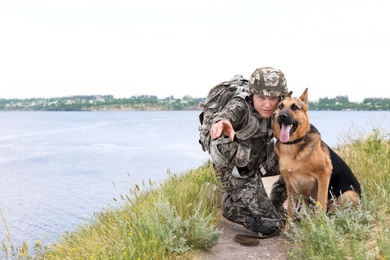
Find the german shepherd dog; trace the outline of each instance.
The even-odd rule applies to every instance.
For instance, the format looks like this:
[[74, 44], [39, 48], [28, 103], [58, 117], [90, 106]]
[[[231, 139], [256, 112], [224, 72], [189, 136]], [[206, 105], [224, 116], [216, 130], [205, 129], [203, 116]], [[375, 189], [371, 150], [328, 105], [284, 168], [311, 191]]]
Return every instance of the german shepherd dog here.
[[289, 217], [293, 217], [293, 206], [299, 206], [299, 200], [297, 195], [301, 196], [307, 206], [314, 202], [325, 211], [334, 208], [335, 199], [341, 203], [348, 200], [354, 205], [358, 203], [361, 193], [360, 184], [348, 166], [321, 138], [320, 132], [309, 122], [308, 109], [308, 90], [307, 87], [303, 94], [298, 98], [292, 98], [292, 91], [278, 104], [275, 115], [273, 126], [274, 134], [277, 140], [275, 150], [279, 158], [279, 166], [281, 174], [285, 180], [288, 196], [287, 209]]

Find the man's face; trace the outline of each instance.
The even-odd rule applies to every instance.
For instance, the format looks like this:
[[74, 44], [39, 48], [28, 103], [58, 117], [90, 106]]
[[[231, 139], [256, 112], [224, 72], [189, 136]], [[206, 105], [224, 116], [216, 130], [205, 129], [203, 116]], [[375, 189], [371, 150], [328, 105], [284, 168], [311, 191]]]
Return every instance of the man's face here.
[[280, 100], [279, 97], [273, 96], [261, 96], [257, 94], [253, 94], [253, 102], [255, 110], [264, 118], [270, 118], [274, 112]]

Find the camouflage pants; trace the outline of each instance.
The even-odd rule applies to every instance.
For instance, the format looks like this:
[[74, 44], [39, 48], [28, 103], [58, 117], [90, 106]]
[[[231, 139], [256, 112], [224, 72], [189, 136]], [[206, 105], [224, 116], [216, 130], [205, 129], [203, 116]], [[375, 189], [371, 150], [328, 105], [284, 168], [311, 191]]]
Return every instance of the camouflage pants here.
[[260, 172], [262, 177], [266, 177], [271, 176], [280, 175], [279, 179], [273, 184], [270, 194], [270, 199], [273, 205], [278, 212], [286, 213], [283, 207], [284, 202], [287, 200], [287, 192], [285, 183], [280, 173], [278, 165], [278, 158], [276, 154], [272, 148], [272, 151], [268, 152], [268, 157], [266, 161], [261, 164], [260, 168]]
[[285, 184], [281, 176], [279, 179], [273, 186], [271, 194], [271, 200], [269, 199], [260, 176], [261, 175], [260, 171], [248, 174], [248, 178], [237, 178], [232, 175], [231, 168], [219, 167], [214, 166], [217, 179], [221, 182], [224, 192], [221, 203], [223, 212], [223, 216], [229, 220], [242, 225], [249, 230], [257, 232], [261, 226], [271, 227], [280, 226], [284, 224], [282, 217], [279, 213], [279, 209], [283, 208], [283, 204], [287, 197]]

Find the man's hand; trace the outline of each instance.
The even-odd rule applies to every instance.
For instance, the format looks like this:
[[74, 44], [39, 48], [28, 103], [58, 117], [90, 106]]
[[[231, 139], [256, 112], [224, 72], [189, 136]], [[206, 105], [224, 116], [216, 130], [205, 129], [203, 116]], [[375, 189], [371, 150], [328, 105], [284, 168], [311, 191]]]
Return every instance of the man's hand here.
[[223, 134], [229, 137], [229, 138], [232, 142], [234, 140], [235, 132], [230, 122], [228, 121], [220, 121], [212, 125], [211, 130], [211, 136], [212, 140], [214, 140], [218, 138]]

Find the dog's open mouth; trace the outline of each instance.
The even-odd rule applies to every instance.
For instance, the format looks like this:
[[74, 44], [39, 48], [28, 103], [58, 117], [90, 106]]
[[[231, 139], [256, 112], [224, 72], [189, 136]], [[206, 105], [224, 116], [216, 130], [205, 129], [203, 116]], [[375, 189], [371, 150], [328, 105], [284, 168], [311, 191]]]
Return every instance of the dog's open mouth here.
[[281, 129], [280, 134], [280, 141], [283, 143], [285, 143], [289, 141], [289, 138], [292, 133], [296, 131], [298, 124], [299, 123], [295, 122], [291, 124], [289, 124], [281, 123], [280, 126]]

